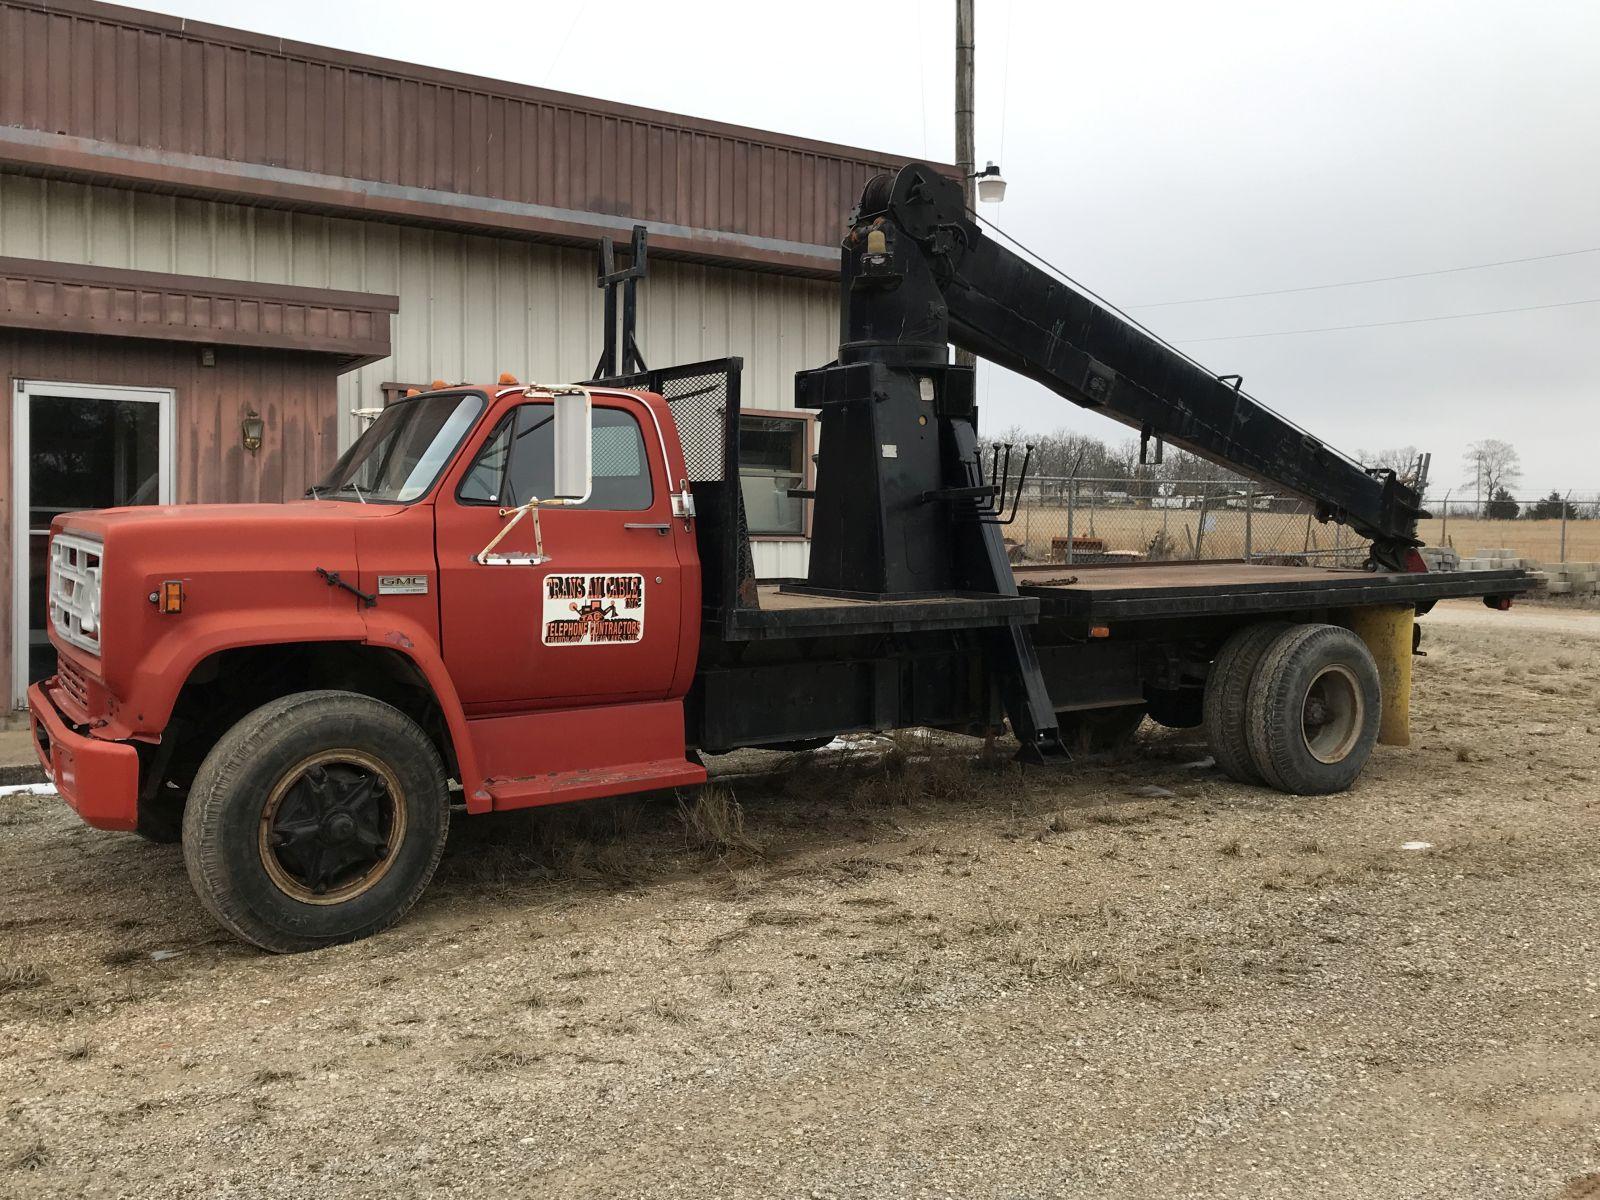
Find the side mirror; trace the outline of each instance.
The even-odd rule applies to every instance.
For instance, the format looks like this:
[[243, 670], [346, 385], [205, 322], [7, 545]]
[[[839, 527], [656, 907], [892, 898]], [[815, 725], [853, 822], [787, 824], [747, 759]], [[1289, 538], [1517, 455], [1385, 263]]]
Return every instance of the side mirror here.
[[592, 413], [590, 397], [586, 390], [553, 395], [554, 434], [553, 439], [554, 466], [553, 473], [554, 495], [550, 498], [582, 502], [589, 497], [592, 487]]
[[[502, 519], [509, 518], [491, 541], [473, 559], [481, 565], [539, 565], [551, 560], [544, 550], [539, 510], [542, 505], [562, 505], [581, 504], [589, 499], [592, 488], [592, 406], [588, 392], [576, 387], [548, 388], [535, 384], [526, 389], [524, 396], [549, 395], [552, 401], [553, 447], [552, 496], [534, 497], [514, 508], [498, 510]], [[535, 545], [533, 554], [495, 553], [496, 548], [513, 528], [531, 512]]]

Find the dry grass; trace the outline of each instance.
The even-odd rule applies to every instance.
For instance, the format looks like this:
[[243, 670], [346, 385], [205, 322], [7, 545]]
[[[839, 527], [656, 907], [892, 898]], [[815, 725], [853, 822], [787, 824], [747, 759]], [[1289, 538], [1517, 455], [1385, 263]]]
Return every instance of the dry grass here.
[[49, 974], [39, 964], [27, 962], [12, 962], [0, 964], [0, 996], [44, 986], [50, 982]]
[[675, 1025], [685, 1025], [690, 1022], [691, 1016], [684, 1007], [673, 1001], [663, 998], [657, 998], [650, 1006], [650, 1013], [659, 1019]]
[[[1101, 538], [1107, 550], [1147, 552], [1162, 541], [1179, 559], [1193, 555], [1200, 511], [1120, 508], [1096, 508], [1092, 519], [1086, 508], [1076, 514], [1075, 533]], [[1546, 563], [1562, 561], [1560, 520], [1490, 521], [1452, 515], [1447, 524], [1437, 519], [1421, 522], [1418, 533], [1428, 545], [1449, 545], [1467, 557], [1482, 548], [1511, 548], [1520, 556]], [[1304, 515], [1257, 512], [1250, 521], [1252, 551], [1292, 553], [1358, 544], [1353, 532], [1307, 521]], [[1066, 509], [1051, 506], [1022, 508], [1008, 535], [1026, 544], [1030, 559], [1042, 562], [1050, 557], [1052, 538], [1066, 535]], [[1241, 509], [1207, 509], [1208, 528], [1201, 539], [1202, 558], [1239, 556], [1244, 545], [1245, 515]], [[1568, 521], [1565, 561], [1600, 561], [1600, 520]]]
[[251, 1077], [249, 1083], [250, 1087], [263, 1087], [281, 1082], [292, 1081], [298, 1077], [296, 1073], [292, 1071], [269, 1068], [263, 1068], [256, 1071]]
[[[1441, 536], [1447, 536], [1449, 544], [1467, 556], [1482, 548], [1512, 548], [1519, 556], [1532, 558], [1544, 563], [1563, 561], [1560, 556], [1560, 520], [1542, 520], [1488, 521], [1451, 515], [1446, 528], [1440, 520], [1423, 521], [1419, 526], [1419, 534], [1429, 545], [1439, 545]], [[1600, 521], [1578, 520], [1567, 523], [1566, 561], [1600, 561]]]
[[531, 1050], [518, 1046], [503, 1046], [481, 1052], [463, 1061], [462, 1069], [470, 1073], [487, 1074], [503, 1073], [527, 1068], [543, 1061], [546, 1056], [544, 1052]]
[[755, 926], [790, 927], [813, 924], [820, 921], [821, 917], [816, 914], [799, 910], [783, 909], [758, 909], [749, 913], [747, 917], [748, 924]]
[[746, 831], [744, 810], [730, 789], [716, 785], [708, 785], [698, 790], [691, 803], [679, 798], [677, 812], [683, 828], [684, 837], [691, 849], [723, 858], [754, 860], [762, 858], [764, 851], [762, 845]]
[[10, 1170], [37, 1171], [48, 1165], [51, 1160], [51, 1155], [47, 1147], [43, 1142], [35, 1141], [21, 1148], [10, 1156], [7, 1164]]

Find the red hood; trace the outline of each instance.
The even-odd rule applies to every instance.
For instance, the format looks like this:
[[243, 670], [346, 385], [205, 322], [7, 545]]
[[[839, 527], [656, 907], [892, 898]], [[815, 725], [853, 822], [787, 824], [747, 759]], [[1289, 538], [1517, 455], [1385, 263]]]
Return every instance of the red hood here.
[[[106, 682], [114, 694], [130, 698], [140, 693], [139, 676], [159, 677], [196, 642], [244, 624], [263, 629], [306, 618], [337, 636], [357, 611], [353, 595], [329, 586], [319, 568], [358, 585], [358, 543], [380, 522], [396, 536], [384, 539], [407, 548], [402, 558], [408, 571], [433, 568], [431, 509], [425, 506], [307, 500], [288, 503], [145, 506], [69, 513], [55, 519], [52, 530], [91, 538], [103, 544], [100, 589], [101, 652], [97, 657], [55, 638], [57, 648]], [[184, 599], [181, 615], [161, 615], [148, 598], [170, 579], [181, 582]]]
[[250, 537], [265, 532], [266, 528], [313, 531], [349, 521], [372, 519], [399, 514], [405, 510], [403, 505], [333, 501], [306, 500], [283, 503], [224, 504], [198, 504], [126, 507], [68, 513], [57, 519], [54, 527], [102, 539], [111, 531], [136, 527], [142, 530], [160, 530], [165, 535], [182, 536], [197, 533], [215, 534], [224, 526]]

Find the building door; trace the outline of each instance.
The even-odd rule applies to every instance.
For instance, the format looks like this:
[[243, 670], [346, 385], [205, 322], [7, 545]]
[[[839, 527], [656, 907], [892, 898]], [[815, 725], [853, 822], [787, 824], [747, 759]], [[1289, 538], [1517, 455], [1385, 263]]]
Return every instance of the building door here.
[[54, 517], [68, 511], [173, 502], [173, 392], [168, 389], [110, 387], [20, 380], [16, 385], [13, 410], [13, 704], [24, 706], [27, 684], [54, 672], [55, 654], [48, 637], [46, 598], [49, 530]]

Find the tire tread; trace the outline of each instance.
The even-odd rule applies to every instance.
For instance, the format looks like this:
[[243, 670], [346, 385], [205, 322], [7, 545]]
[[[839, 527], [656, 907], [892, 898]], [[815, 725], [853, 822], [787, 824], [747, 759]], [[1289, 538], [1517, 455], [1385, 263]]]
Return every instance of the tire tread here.
[[1213, 663], [1204, 696], [1203, 725], [1211, 750], [1219, 768], [1232, 779], [1245, 784], [1262, 784], [1263, 777], [1256, 767], [1250, 749], [1246, 727], [1248, 690], [1267, 646], [1291, 626], [1283, 622], [1263, 622], [1250, 625], [1238, 631], [1225, 642]]
[[448, 811], [441, 816], [441, 831], [434, 841], [426, 867], [401, 900], [380, 917], [351, 932], [328, 937], [294, 936], [253, 916], [229, 877], [222, 838], [217, 836], [225, 808], [243, 782], [253, 760], [271, 741], [275, 742], [303, 728], [326, 727], [330, 721], [342, 721], [355, 736], [365, 720], [382, 722], [415, 742], [428, 755], [442, 805], [448, 793], [442, 759], [424, 732], [404, 713], [367, 695], [334, 690], [298, 692], [267, 703], [247, 715], [225, 733], [206, 757], [196, 775], [183, 816], [183, 856], [192, 885], [203, 907], [219, 924], [242, 939], [273, 952], [288, 953], [353, 940], [381, 932], [403, 917], [431, 880], [444, 850]]

